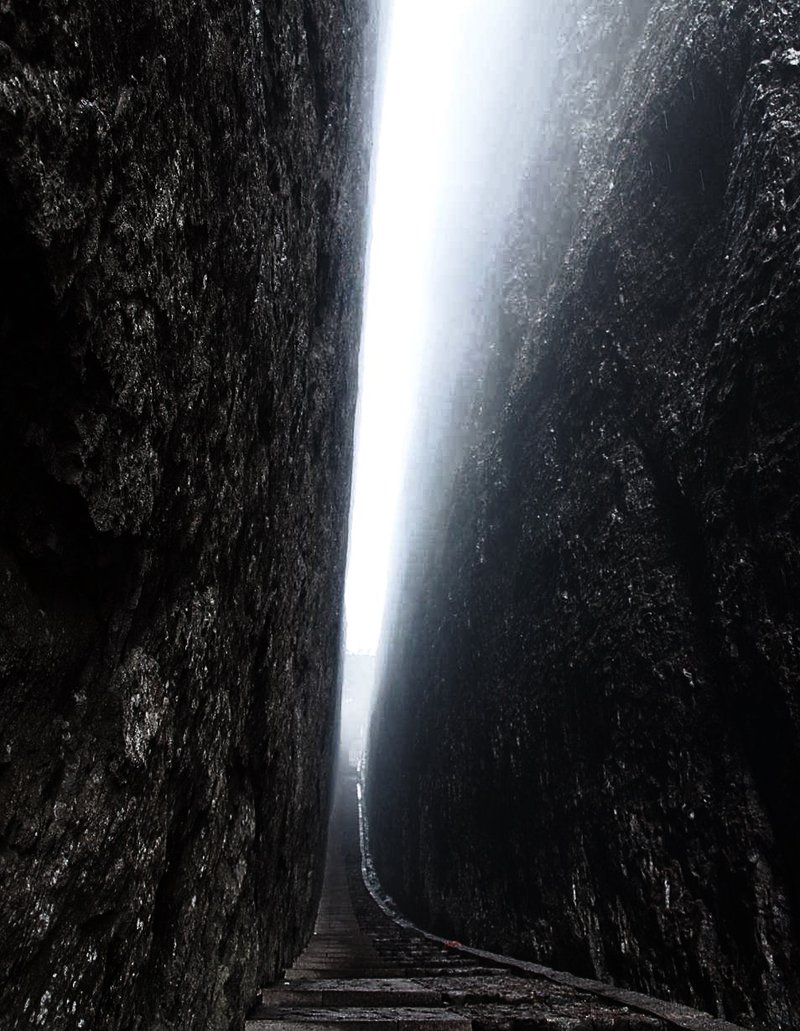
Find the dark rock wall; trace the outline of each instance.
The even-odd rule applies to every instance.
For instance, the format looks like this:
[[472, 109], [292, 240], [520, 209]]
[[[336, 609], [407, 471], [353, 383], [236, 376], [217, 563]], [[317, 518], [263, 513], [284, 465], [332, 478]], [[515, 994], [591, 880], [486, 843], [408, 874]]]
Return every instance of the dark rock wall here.
[[756, 1027], [796, 1029], [800, 1010], [800, 703], [798, 696], [800, 629], [800, 455], [798, 143], [800, 139], [800, 18], [794, 5], [753, 2], [585, 0], [568, 5], [564, 33], [553, 44], [557, 70], [552, 105], [501, 263], [505, 288], [489, 319], [482, 385], [459, 430], [472, 441], [448, 491], [437, 531], [410, 550], [373, 728], [368, 784], [371, 841], [384, 886], [420, 923], [457, 938], [682, 1000]]
[[0, 3], [0, 425], [0, 1026], [5, 1029], [225, 1029], [238, 1027], [254, 992], [300, 949], [309, 933], [319, 881], [336, 700], [367, 187], [373, 33], [367, 0], [259, 2], [25, 2]]

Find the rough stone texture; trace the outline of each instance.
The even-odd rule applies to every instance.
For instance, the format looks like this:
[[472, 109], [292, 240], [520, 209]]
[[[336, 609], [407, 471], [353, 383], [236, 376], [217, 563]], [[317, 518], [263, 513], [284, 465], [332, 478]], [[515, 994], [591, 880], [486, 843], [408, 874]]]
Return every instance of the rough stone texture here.
[[241, 1026], [245, 1005], [305, 944], [319, 888], [341, 634], [341, 601], [362, 275], [373, 37], [367, 0], [250, 2], [7, 0], [0, 4], [0, 422], [2, 430], [0, 505], [0, 1027], [10, 1029], [227, 1029]]
[[568, 5], [549, 123], [502, 262], [504, 289], [486, 344], [495, 348], [465, 430], [472, 442], [449, 490], [437, 532], [411, 552], [373, 729], [368, 791], [372, 844], [382, 882], [407, 913], [441, 934], [699, 1006], [751, 1027], [795, 1029], [800, 1008], [800, 714], [797, 690], [800, 636], [798, 335], [800, 15], [795, 5], [744, 0], [582, 0]]

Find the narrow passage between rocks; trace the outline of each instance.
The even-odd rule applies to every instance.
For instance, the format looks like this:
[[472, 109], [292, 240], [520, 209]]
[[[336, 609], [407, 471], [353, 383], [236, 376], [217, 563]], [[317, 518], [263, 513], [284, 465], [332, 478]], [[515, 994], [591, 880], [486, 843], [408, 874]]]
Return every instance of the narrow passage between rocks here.
[[665, 1031], [679, 1027], [688, 1031], [734, 1031], [736, 1026], [682, 1007], [504, 957], [498, 957], [444, 941], [392, 918], [386, 900], [378, 901], [368, 889], [362, 871], [356, 772], [350, 768], [339, 779], [330, 829], [322, 896], [313, 937], [282, 981], [263, 989], [261, 1001], [246, 1024], [248, 1031], [386, 1031], [390, 1028], [406, 1031], [622, 1031]]

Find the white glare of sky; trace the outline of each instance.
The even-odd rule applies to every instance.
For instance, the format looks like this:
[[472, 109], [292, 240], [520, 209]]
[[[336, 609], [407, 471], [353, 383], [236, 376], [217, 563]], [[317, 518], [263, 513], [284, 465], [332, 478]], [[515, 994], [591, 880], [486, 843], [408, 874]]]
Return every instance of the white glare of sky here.
[[375, 653], [385, 600], [393, 535], [413, 413], [417, 374], [426, 327], [428, 266], [437, 199], [442, 187], [448, 119], [459, 24], [474, 0], [395, 0], [389, 30], [383, 99], [376, 132], [375, 174], [363, 326], [353, 498], [346, 590], [347, 650]]

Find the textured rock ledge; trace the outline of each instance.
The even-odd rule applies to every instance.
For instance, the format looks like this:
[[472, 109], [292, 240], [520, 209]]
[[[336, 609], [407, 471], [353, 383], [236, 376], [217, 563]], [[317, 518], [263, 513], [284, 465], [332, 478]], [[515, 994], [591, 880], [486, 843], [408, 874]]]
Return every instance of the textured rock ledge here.
[[225, 1029], [237, 1027], [252, 996], [305, 944], [319, 885], [338, 670], [366, 201], [372, 38], [367, 1], [256, 3], [51, 1], [36, 5], [0, 4], [0, 333], [2, 337], [0, 535], [0, 1024], [5, 1029]]
[[468, 430], [474, 438], [453, 481], [436, 534], [411, 553], [375, 724], [368, 785], [372, 843], [381, 880], [405, 912], [446, 936], [694, 1005], [751, 1027], [793, 1029], [800, 1006], [800, 850], [796, 801], [800, 789], [798, 491], [798, 172], [800, 24], [788, 4], [681, 2], [570, 3], [549, 120], [501, 267], [504, 289], [485, 342], [495, 348]]

